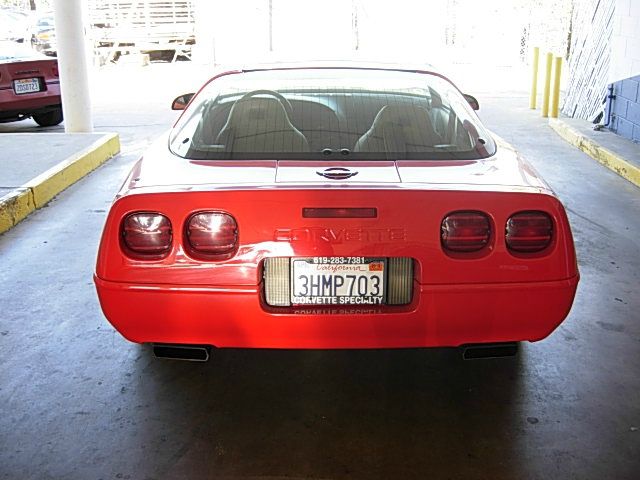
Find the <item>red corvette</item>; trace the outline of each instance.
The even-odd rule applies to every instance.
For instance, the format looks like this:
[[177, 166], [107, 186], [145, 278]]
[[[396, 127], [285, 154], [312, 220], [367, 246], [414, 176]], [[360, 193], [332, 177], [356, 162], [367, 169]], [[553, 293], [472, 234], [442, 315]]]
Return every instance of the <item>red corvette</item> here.
[[450, 81], [436, 72], [382, 68], [283, 68], [230, 71], [214, 77], [196, 94], [176, 98], [175, 109], [186, 109], [170, 133], [146, 153], [127, 178], [108, 215], [98, 255], [95, 280], [103, 312], [116, 329], [130, 341], [155, 344], [156, 355], [205, 360], [209, 347], [290, 348], [393, 348], [467, 345], [478, 357], [511, 352], [514, 342], [545, 339], [563, 320], [571, 308], [579, 277], [572, 237], [565, 210], [550, 188], [512, 148], [493, 138], [475, 115], [476, 99], [462, 95]]
[[63, 118], [57, 61], [35, 52], [23, 45], [11, 42], [1, 42], [0, 47], [0, 122], [9, 122], [21, 120], [32, 117], [39, 126], [52, 126], [61, 123]]

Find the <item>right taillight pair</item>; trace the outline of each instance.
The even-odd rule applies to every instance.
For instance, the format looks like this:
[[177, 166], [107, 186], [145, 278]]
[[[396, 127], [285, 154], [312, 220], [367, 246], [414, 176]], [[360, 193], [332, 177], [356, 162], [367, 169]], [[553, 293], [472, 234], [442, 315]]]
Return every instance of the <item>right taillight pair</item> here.
[[[467, 253], [478, 252], [490, 244], [492, 236], [491, 222], [488, 216], [482, 212], [472, 211], [452, 212], [444, 218], [441, 225], [441, 240], [443, 248], [447, 251], [455, 253]], [[519, 254], [536, 253], [543, 251], [550, 245], [553, 237], [553, 221], [547, 213], [540, 211], [523, 211], [513, 214], [507, 221], [505, 227], [505, 242], [508, 250]]]
[[[208, 259], [226, 258], [236, 249], [238, 234], [237, 223], [232, 216], [223, 212], [214, 211], [195, 213], [188, 218], [184, 228], [185, 250], [193, 256]], [[153, 212], [135, 212], [126, 216], [122, 222], [121, 231], [122, 244], [126, 253], [133, 258], [145, 260], [154, 260], [162, 258], [168, 254], [172, 247], [174, 235], [171, 222], [167, 216]]]

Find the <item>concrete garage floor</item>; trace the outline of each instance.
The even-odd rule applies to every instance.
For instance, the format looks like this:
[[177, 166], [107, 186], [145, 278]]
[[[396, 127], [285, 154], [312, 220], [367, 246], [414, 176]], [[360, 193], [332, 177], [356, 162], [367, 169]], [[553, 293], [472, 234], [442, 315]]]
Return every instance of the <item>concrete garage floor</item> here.
[[[464, 363], [453, 349], [388, 351], [217, 351], [207, 365], [154, 360], [147, 348], [128, 343], [115, 332], [100, 313], [91, 278], [101, 227], [113, 195], [142, 146], [131, 146], [168, 125], [173, 115], [160, 109], [152, 129], [120, 127], [124, 153], [66, 191], [49, 205], [0, 238], [0, 479], [74, 479], [295, 478], [636, 479], [640, 470], [640, 220], [640, 190], [565, 143], [527, 106], [527, 97], [479, 97], [485, 123], [523, 152], [543, 174], [567, 205], [577, 244], [582, 279], [573, 310], [564, 324], [545, 341], [523, 345], [518, 358]], [[108, 126], [112, 120], [107, 112], [97, 123]]]

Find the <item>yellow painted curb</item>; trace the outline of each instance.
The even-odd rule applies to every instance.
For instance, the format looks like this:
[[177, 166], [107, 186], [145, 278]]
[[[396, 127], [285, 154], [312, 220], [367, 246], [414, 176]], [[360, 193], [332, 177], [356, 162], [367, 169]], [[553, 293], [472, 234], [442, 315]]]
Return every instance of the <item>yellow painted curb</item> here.
[[35, 210], [41, 208], [56, 195], [89, 173], [115, 155], [120, 151], [119, 137], [116, 133], [106, 134], [88, 147], [66, 159], [0, 199], [0, 233], [7, 231]]
[[594, 141], [586, 137], [560, 119], [550, 118], [549, 124], [561, 137], [622, 177], [640, 187], [640, 168], [628, 162], [618, 155], [611, 151], [601, 146]]
[[86, 148], [61, 162], [25, 184], [24, 187], [32, 189], [36, 208], [40, 208], [50, 201], [54, 196], [85, 176], [120, 151], [119, 138], [117, 134], [107, 134]]
[[35, 210], [35, 205], [33, 199], [33, 194], [31, 190], [27, 188], [20, 188], [12, 191], [8, 194], [0, 198], [0, 233], [7, 231]]

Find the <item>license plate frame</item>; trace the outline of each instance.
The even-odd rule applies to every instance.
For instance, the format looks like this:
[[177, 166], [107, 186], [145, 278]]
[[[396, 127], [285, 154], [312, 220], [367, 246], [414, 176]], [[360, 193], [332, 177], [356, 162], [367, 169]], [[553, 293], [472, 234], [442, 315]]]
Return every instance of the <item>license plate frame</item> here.
[[[350, 306], [363, 306], [382, 305], [386, 304], [387, 272], [387, 258], [381, 257], [355, 257], [297, 257], [291, 258], [290, 278], [290, 299], [293, 306], [333, 305]], [[317, 285], [308, 275], [318, 276]], [[300, 277], [307, 276], [306, 280]]]
[[41, 84], [40, 79], [36, 77], [29, 78], [19, 79], [13, 80], [13, 85], [14, 91], [16, 95], [23, 95], [33, 93], [37, 93], [43, 91]]

